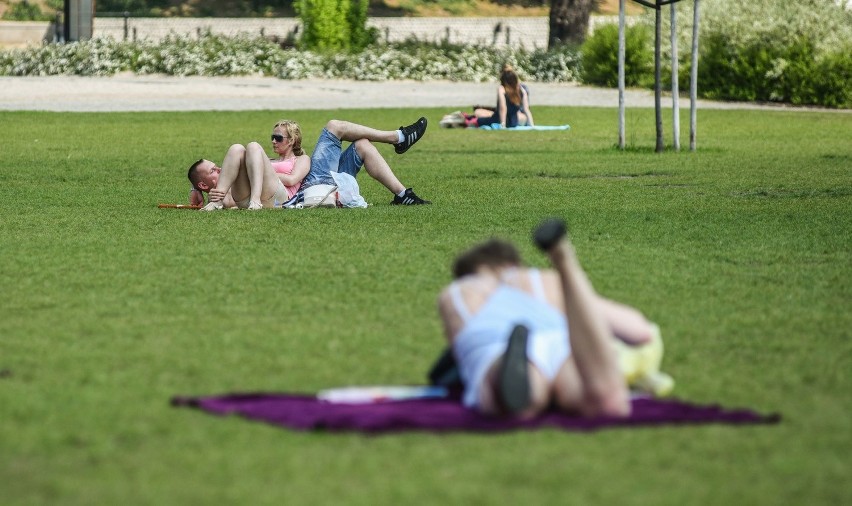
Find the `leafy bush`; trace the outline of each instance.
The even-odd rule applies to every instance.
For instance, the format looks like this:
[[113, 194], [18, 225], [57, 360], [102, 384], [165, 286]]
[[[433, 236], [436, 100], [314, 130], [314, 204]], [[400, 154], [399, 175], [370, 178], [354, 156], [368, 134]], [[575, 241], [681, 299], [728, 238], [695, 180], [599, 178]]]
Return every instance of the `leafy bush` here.
[[371, 27], [367, 27], [367, 16], [369, 0], [352, 0], [353, 2], [347, 14], [347, 20], [350, 30], [350, 47], [352, 51], [360, 51], [376, 41], [378, 37], [378, 29]]
[[375, 40], [377, 31], [366, 27], [368, 0], [298, 0], [293, 4], [305, 30], [300, 41], [305, 49], [327, 52], [344, 50], [353, 52], [360, 51]]
[[811, 83], [813, 95], [809, 98], [802, 94], [802, 104], [818, 104], [828, 107], [852, 109], [852, 42], [840, 47], [837, 51], [823, 54], [814, 61], [814, 68]]
[[303, 33], [301, 41], [305, 48], [313, 50], [330, 51], [345, 49], [349, 48], [350, 32], [347, 16], [352, 3], [348, 0], [297, 0], [294, 4], [295, 9], [303, 24]]
[[42, 13], [40, 6], [34, 3], [30, 3], [25, 1], [19, 1], [11, 4], [9, 7], [3, 14], [2, 19], [14, 21], [40, 21], [52, 19], [52, 16]]
[[815, 42], [804, 36], [785, 45], [768, 45], [752, 42], [744, 47], [732, 47], [729, 41], [715, 33], [706, 43], [699, 69], [699, 81], [706, 97], [717, 99], [782, 102], [797, 105], [821, 105], [831, 107], [852, 107], [852, 44], [848, 44], [841, 50], [818, 54]]
[[[608, 24], [597, 28], [582, 46], [582, 81], [586, 83], [603, 86], [616, 87], [618, 83], [618, 25]], [[625, 85], [630, 86], [648, 86], [653, 84], [654, 80], [653, 57], [653, 43], [649, 30], [643, 25], [626, 26], [625, 33]]]

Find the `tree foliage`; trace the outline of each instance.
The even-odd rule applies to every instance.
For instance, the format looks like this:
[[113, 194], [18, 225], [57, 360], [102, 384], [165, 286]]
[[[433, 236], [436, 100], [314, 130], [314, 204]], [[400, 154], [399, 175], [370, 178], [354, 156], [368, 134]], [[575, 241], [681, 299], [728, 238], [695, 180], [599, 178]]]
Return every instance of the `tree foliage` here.
[[301, 42], [304, 48], [317, 51], [359, 51], [375, 40], [376, 32], [366, 26], [368, 0], [297, 0], [294, 4], [297, 13], [303, 24], [303, 30]]
[[[583, 45], [581, 49], [583, 68], [581, 75], [584, 83], [602, 86], [616, 87], [618, 83], [618, 24], [607, 24], [596, 29]], [[654, 81], [653, 52], [653, 44], [651, 32], [645, 25], [626, 26], [625, 33], [625, 85], [630, 86], [652, 86]]]

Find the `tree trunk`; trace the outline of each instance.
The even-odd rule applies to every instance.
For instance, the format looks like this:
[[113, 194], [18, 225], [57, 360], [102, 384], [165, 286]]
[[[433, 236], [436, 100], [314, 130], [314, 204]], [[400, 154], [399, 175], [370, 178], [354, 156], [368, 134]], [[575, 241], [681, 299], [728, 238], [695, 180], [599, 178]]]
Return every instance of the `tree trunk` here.
[[588, 30], [590, 16], [596, 5], [598, 0], [551, 0], [549, 31], [549, 47], [553, 48], [561, 44], [570, 43], [580, 44], [585, 40]]

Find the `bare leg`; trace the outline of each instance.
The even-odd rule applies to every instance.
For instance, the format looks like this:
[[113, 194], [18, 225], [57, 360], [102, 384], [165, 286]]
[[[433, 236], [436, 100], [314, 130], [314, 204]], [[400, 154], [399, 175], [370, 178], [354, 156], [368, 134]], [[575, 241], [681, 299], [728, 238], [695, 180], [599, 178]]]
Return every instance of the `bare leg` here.
[[478, 118], [488, 118], [492, 117], [496, 109], [492, 110], [493, 109], [479, 109], [479, 108], [474, 110], [474, 116]]
[[371, 142], [365, 138], [354, 141], [357, 153], [364, 163], [364, 167], [369, 175], [383, 185], [393, 193], [398, 194], [407, 188], [397, 179], [386, 161]]
[[379, 130], [362, 125], [340, 120], [332, 120], [327, 123], [325, 128], [341, 140], [346, 141], [353, 142], [360, 139], [366, 139], [375, 142], [380, 142], [390, 144], [396, 144], [400, 141], [396, 130]]
[[601, 297], [599, 297], [598, 303], [599, 309], [603, 315], [614, 335], [622, 341], [632, 346], [640, 345], [650, 342], [654, 334], [655, 330], [654, 325], [639, 311], [634, 308], [612, 300]]
[[278, 188], [278, 179], [277, 175], [272, 167], [271, 163], [262, 146], [256, 142], [251, 142], [246, 147], [246, 155], [245, 157], [246, 169], [250, 183], [250, 208], [259, 209], [264, 203], [268, 203], [271, 200]]
[[583, 380], [578, 371], [573, 355], [571, 355], [558, 372], [553, 384], [553, 396], [557, 405], [562, 410], [570, 413], [581, 412], [584, 400]]
[[245, 170], [245, 160], [246, 148], [239, 144], [234, 144], [228, 150], [222, 163], [222, 168], [216, 188], [226, 192], [230, 189], [232, 198], [237, 202], [242, 200], [249, 196], [250, 183]]
[[[612, 345], [613, 336], [607, 322], [599, 310], [597, 295], [581, 267], [571, 244], [564, 237], [546, 250], [560, 277], [565, 301], [572, 352], [582, 386], [582, 398], [579, 410], [585, 416], [626, 416], [630, 414], [629, 393], [618, 364], [616, 355]], [[567, 394], [556, 394], [557, 399], [572, 397]], [[555, 389], [570, 388], [570, 385], [556, 385]], [[571, 372], [566, 371], [561, 379], [567, 379]]]

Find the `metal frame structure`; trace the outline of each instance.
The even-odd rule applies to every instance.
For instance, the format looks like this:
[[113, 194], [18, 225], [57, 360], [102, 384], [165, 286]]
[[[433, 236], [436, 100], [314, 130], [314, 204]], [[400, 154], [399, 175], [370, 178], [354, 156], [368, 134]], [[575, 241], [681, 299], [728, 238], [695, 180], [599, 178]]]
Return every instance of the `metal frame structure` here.
[[[679, 101], [676, 20], [675, 4], [682, 0], [632, 0], [641, 5], [655, 9], [655, 92], [656, 151], [661, 153], [664, 149], [661, 104], [661, 11], [663, 6], [670, 5], [671, 13], [672, 76], [673, 118], [673, 146], [676, 151], [680, 149]], [[692, 63], [690, 71], [690, 100], [691, 104], [690, 125], [690, 151], [696, 150], [697, 104], [698, 33], [699, 21], [699, 0], [694, 0], [694, 10], [692, 50]], [[624, 99], [625, 77], [625, 0], [619, 0], [619, 32], [618, 65], [619, 108], [618, 141], [619, 148], [623, 150], [625, 146]]]

